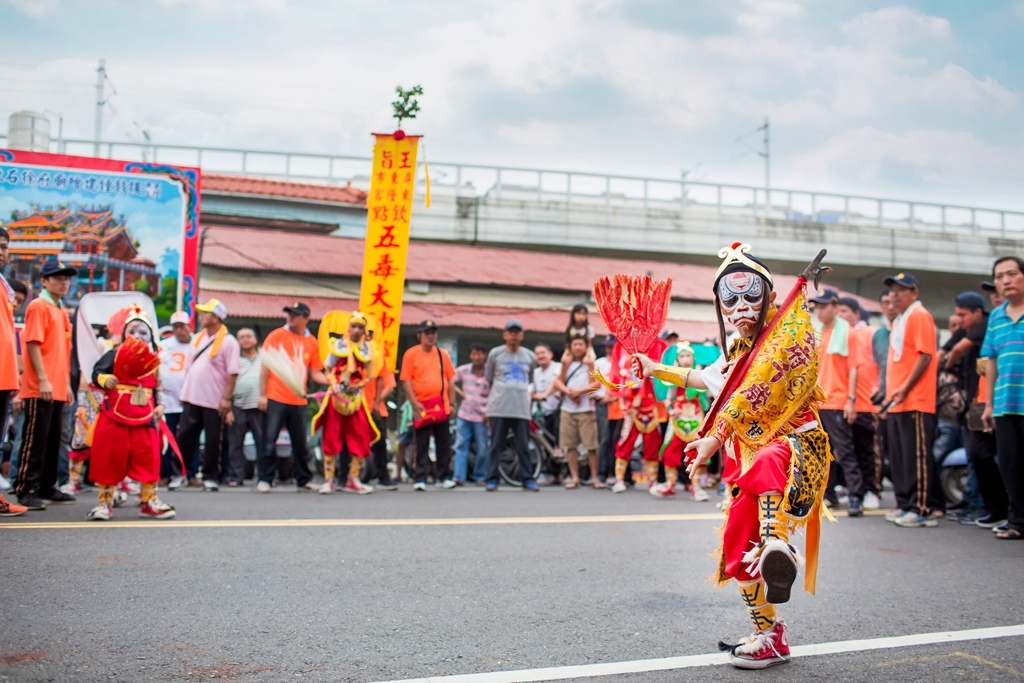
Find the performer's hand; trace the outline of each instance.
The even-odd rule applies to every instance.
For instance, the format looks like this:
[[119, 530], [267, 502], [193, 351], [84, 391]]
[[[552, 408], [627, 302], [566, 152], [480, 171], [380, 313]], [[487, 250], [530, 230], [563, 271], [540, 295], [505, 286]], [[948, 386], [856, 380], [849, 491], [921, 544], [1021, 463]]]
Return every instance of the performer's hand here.
[[161, 421], [164, 417], [165, 411], [165, 407], [162, 405], [157, 405], [154, 410], [154, 417], [156, 421]]
[[268, 400], [266, 396], [262, 396], [258, 398], [258, 409], [262, 412], [266, 412], [268, 407]]
[[647, 355], [638, 353], [632, 355], [632, 362], [633, 372], [639, 377], [644, 378], [648, 378], [653, 375], [655, 364]]
[[995, 427], [993, 407], [987, 404], [983, 412], [982, 419], [985, 429], [985, 431], [990, 432], [994, 431]]
[[117, 377], [111, 374], [106, 380], [104, 384], [104, 388], [109, 389], [113, 389], [120, 383]]
[[688, 475], [692, 478], [697, 476], [700, 468], [705, 465], [712, 456], [722, 447], [722, 442], [716, 437], [710, 436], [693, 441], [686, 445], [684, 453], [694, 452], [695, 454], [687, 469]]

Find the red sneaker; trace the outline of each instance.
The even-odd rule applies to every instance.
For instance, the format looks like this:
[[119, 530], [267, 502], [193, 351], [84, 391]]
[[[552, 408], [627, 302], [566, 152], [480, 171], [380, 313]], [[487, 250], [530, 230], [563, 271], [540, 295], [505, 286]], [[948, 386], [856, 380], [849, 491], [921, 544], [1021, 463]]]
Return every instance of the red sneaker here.
[[788, 639], [788, 633], [783, 621], [777, 620], [770, 630], [754, 632], [748, 641], [734, 647], [730, 655], [730, 661], [735, 667], [745, 669], [762, 669], [789, 661], [791, 657]]
[[143, 503], [140, 509], [140, 516], [161, 520], [175, 518], [176, 512], [174, 508], [164, 503], [158, 499], [153, 500]]
[[373, 492], [373, 487], [363, 484], [358, 478], [348, 477], [344, 489], [346, 492], [360, 494], [368, 494]]
[[0, 495], [0, 517], [10, 517], [24, 515], [28, 509], [26, 506], [11, 503], [5, 499], [3, 495]]
[[649, 489], [649, 493], [657, 497], [668, 497], [676, 495], [676, 484], [662, 483], [664, 484], [657, 484]]

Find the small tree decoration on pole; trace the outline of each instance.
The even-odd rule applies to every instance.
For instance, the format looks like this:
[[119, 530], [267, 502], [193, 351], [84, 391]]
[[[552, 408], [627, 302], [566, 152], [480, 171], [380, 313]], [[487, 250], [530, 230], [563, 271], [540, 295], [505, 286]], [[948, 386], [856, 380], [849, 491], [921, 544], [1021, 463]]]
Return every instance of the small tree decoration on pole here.
[[401, 139], [405, 137], [401, 127], [403, 119], [415, 119], [417, 112], [421, 111], [418, 102], [412, 97], [423, 95], [423, 88], [419, 84], [406, 91], [400, 86], [396, 86], [396, 93], [400, 98], [392, 103], [394, 110], [393, 116], [398, 120], [398, 129], [395, 134], [396, 139]]

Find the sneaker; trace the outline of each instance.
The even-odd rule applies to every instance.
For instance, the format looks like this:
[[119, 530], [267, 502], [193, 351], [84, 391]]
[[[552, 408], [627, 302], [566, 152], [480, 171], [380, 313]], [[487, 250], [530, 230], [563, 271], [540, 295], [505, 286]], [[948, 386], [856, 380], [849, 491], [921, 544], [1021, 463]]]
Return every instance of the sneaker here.
[[499, 485], [495, 482], [486, 482], [485, 487], [485, 491], [490, 492], [495, 492]]
[[426, 491], [426, 486], [425, 482], [415, 482], [413, 486], [413, 490], [416, 491]]
[[117, 486], [117, 490], [122, 491], [130, 495], [137, 495], [142, 491], [139, 482], [125, 478]]
[[858, 496], [850, 496], [848, 506], [848, 517], [853, 518], [863, 517], [862, 501]]
[[263, 481], [258, 481], [255, 491], [259, 493], [270, 493], [272, 488], [270, 483]]
[[128, 499], [128, 494], [123, 491], [115, 491], [113, 495], [112, 504], [114, 508], [119, 507], [126, 503]]
[[23, 515], [29, 508], [23, 505], [13, 504], [8, 501], [0, 494], [0, 517], [11, 517]]
[[164, 503], [158, 499], [153, 500], [143, 503], [140, 509], [140, 515], [144, 517], [163, 520], [174, 518], [176, 515], [175, 509], [171, 506]]
[[880, 501], [878, 496], [872, 491], [868, 491], [864, 496], [862, 502], [863, 509], [868, 510], [876, 510], [880, 508]]
[[78, 484], [68, 481], [68, 482], [59, 487], [59, 491], [66, 494], [73, 496], [79, 492], [80, 488]]
[[792, 587], [797, 575], [797, 562], [789, 545], [782, 541], [773, 539], [766, 543], [758, 562], [760, 573], [765, 585], [765, 600], [771, 604], [781, 604], [789, 601]]
[[76, 498], [72, 495], [59, 490], [55, 490], [47, 495], [43, 496], [44, 499], [49, 501], [54, 504], [70, 504], [76, 502]]
[[12, 487], [10, 481], [1, 474], [0, 475], [0, 492], [5, 492], [9, 491]]
[[755, 632], [748, 641], [737, 646], [730, 652], [730, 661], [735, 667], [745, 669], [762, 669], [790, 661], [790, 653], [787, 630], [783, 621], [778, 619], [770, 630]]
[[676, 495], [676, 486], [673, 484], [666, 483], [660, 484], [649, 489], [650, 494], [656, 497], [671, 497]]
[[523, 487], [523, 490], [529, 492], [539, 492], [540, 488], [538, 484], [535, 480], [527, 481]]
[[86, 519], [90, 521], [107, 521], [111, 519], [113, 515], [113, 506], [109, 503], [100, 503], [90, 510], [87, 514]]
[[974, 520], [974, 525], [984, 528], [996, 528], [1007, 524], [1007, 520], [1005, 517], [1001, 518], [997, 518], [990, 514]]
[[626, 491], [627, 489], [626, 483], [620, 480], [617, 480], [613, 486], [611, 490], [615, 493], [621, 493]]
[[[991, 528], [991, 532], [998, 533], [1004, 532], [1009, 530], [1008, 521], [998, 525]], [[19, 498], [19, 502], [27, 505], [29, 504]], [[29, 509], [33, 509], [30, 506]]]
[[188, 486], [188, 480], [186, 477], [179, 475], [171, 478], [167, 486], [168, 490], [175, 491]]
[[697, 502], [705, 502], [709, 500], [708, 494], [704, 491], [702, 487], [696, 486], [691, 486], [690, 495], [691, 499]]
[[333, 479], [324, 482], [318, 489], [318, 493], [323, 494], [332, 494], [335, 490], [335, 483]]
[[31, 511], [40, 511], [46, 509], [46, 505], [40, 497], [34, 494], [26, 494], [28, 495], [18, 497], [18, 503]]
[[362, 495], [372, 493], [374, 488], [362, 483], [358, 478], [348, 477], [344, 489], [347, 492], [354, 493]]
[[885, 514], [885, 520], [889, 522], [895, 522], [899, 518], [911, 512], [907, 510], [895, 509], [891, 510]]
[[447, 479], [437, 485], [443, 489], [451, 489], [456, 487], [458, 485], [451, 479]]
[[911, 512], [895, 520], [895, 525], [905, 528], [918, 528], [935, 527], [938, 525], [938, 521], [934, 516], [930, 515], [925, 516]]
[[393, 491], [398, 489], [398, 480], [391, 478], [386, 478], [384, 479], [378, 480], [378, 488], [386, 490], [391, 490]]
[[301, 493], [304, 492], [315, 492], [319, 493], [320, 489], [320, 485], [317, 484], [312, 481], [309, 481], [302, 485], [297, 487], [297, 492]]
[[209, 491], [214, 492], [219, 491], [219, 485], [216, 481], [212, 480], [203, 480], [203, 487], [204, 491]]

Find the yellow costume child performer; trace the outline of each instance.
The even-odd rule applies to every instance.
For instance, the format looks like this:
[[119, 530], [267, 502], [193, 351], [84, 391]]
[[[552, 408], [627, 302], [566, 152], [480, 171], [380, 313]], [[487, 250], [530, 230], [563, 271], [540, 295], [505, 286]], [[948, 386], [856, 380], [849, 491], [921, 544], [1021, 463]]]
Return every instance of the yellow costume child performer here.
[[323, 429], [322, 439], [325, 481], [319, 492], [327, 495], [335, 490], [335, 473], [342, 456], [349, 456], [348, 473], [344, 491], [360, 494], [372, 493], [372, 487], [362, 483], [359, 476], [363, 462], [370, 454], [370, 448], [380, 437], [362, 391], [376, 376], [373, 348], [366, 338], [367, 318], [358, 311], [351, 314], [346, 336], [336, 338], [332, 343], [324, 363], [330, 382], [330, 388], [312, 425], [313, 434], [319, 428]]
[[[675, 497], [678, 478], [678, 469], [683, 465], [685, 447], [696, 438], [707, 408], [706, 392], [692, 388], [673, 387], [670, 399], [670, 426], [661, 450], [661, 458], [665, 471], [666, 482], [649, 489], [650, 493], [658, 497]], [[684, 341], [677, 344], [674, 366], [683, 370], [692, 369], [694, 362], [694, 352], [689, 342]], [[709, 499], [695, 476], [693, 482], [685, 484], [693, 500], [703, 502]]]
[[[731, 489], [716, 581], [720, 586], [734, 578], [739, 583], [741, 597], [756, 630], [748, 640], [730, 648], [732, 663], [739, 668], [760, 669], [790, 660], [787, 626], [777, 617], [775, 604], [787, 602], [799, 568], [795, 550], [789, 543], [791, 532], [806, 527], [804, 589], [814, 592], [823, 497], [831, 455], [826, 434], [818, 423], [817, 406], [823, 395], [817, 385], [818, 363], [813, 329], [804, 291], [809, 275], [817, 266], [817, 259], [801, 278], [784, 303], [777, 308], [771, 273], [763, 263], [747, 253], [749, 246], [737, 243], [718, 254], [725, 259], [717, 273], [714, 288], [722, 345], [729, 353], [700, 372], [661, 365], [641, 355], [634, 356], [646, 376], [653, 376], [681, 387], [705, 389], [717, 397], [702, 428], [703, 437], [690, 443], [685, 451], [696, 454], [689, 470], [692, 476], [719, 449], [740, 462], [740, 472]], [[739, 337], [726, 348], [725, 322], [738, 331]]]

